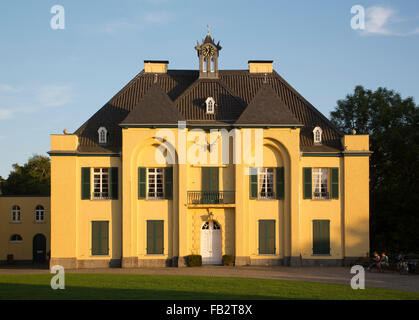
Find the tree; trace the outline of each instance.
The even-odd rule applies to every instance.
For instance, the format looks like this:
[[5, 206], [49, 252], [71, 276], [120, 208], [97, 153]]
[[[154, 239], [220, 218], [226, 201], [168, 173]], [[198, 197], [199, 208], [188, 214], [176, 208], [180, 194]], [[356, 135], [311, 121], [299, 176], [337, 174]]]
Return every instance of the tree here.
[[1, 193], [7, 195], [50, 195], [50, 161], [49, 157], [38, 155], [34, 155], [29, 159], [27, 163], [22, 166], [13, 163], [13, 169], [6, 180], [0, 177], [0, 185]]
[[402, 99], [399, 94], [385, 88], [378, 88], [375, 92], [365, 89], [361, 86], [357, 86], [353, 94], [347, 95], [345, 100], [338, 100], [336, 109], [331, 112], [331, 121], [342, 131], [349, 134], [354, 128], [358, 134], [370, 134], [370, 149], [373, 153], [370, 160], [370, 233], [372, 250], [384, 250], [396, 252], [407, 251], [413, 252], [418, 251], [419, 237], [419, 192], [418, 188], [419, 180], [419, 107], [415, 105], [413, 98]]

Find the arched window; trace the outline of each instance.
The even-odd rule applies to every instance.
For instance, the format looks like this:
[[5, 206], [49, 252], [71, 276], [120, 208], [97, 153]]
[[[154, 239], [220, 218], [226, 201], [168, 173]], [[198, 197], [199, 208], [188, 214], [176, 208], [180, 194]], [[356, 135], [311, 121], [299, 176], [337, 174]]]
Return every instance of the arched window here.
[[17, 234], [13, 234], [10, 238], [10, 242], [13, 243], [18, 243], [23, 241], [23, 240], [22, 236], [21, 236]]
[[35, 209], [35, 221], [38, 222], [43, 222], [44, 220], [44, 213], [45, 211], [43, 206], [42, 205], [38, 205]]
[[20, 222], [21, 218], [21, 211], [19, 206], [18, 205], [14, 205], [12, 208], [11, 215], [12, 222]]
[[205, 73], [207, 70], [207, 59], [206, 56], [203, 60], [203, 67], [202, 69]]
[[313, 132], [314, 144], [321, 144], [322, 140], [322, 129], [319, 127], [315, 127], [317, 128], [314, 128]]
[[214, 110], [215, 102], [213, 98], [212, 97], [208, 97], [205, 103], [206, 103], [206, 113], [210, 114], [214, 114]]
[[106, 144], [107, 142], [107, 129], [104, 127], [100, 127], [98, 130], [98, 134], [99, 144]]
[[214, 72], [215, 70], [215, 62], [214, 58], [211, 58], [211, 72]]

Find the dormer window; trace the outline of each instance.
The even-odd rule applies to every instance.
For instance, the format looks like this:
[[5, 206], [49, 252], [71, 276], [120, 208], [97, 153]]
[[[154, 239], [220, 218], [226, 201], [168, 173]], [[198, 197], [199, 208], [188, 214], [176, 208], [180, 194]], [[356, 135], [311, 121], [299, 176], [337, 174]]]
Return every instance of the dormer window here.
[[315, 127], [317, 128], [314, 128], [313, 132], [314, 144], [321, 144], [322, 140], [322, 129], [319, 127]]
[[212, 97], [208, 97], [205, 103], [206, 103], [206, 113], [209, 114], [214, 114], [215, 101], [214, 100]]
[[99, 144], [106, 144], [107, 142], [107, 129], [104, 127], [100, 127], [98, 130], [98, 134]]

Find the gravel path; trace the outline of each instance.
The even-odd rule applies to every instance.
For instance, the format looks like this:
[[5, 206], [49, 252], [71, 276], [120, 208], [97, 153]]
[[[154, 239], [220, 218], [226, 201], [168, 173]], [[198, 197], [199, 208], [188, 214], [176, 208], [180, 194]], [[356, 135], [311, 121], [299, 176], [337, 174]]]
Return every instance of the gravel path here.
[[[119, 268], [66, 270], [67, 273], [135, 274], [156, 275], [184, 275], [207, 276], [230, 277], [258, 278], [320, 282], [343, 284], [350, 285], [350, 280], [352, 276], [349, 268], [339, 267], [292, 267], [274, 266], [270, 267], [260, 266], [229, 267], [219, 266], [204, 266], [195, 268], [146, 268], [124, 269]], [[388, 272], [384, 273], [366, 272], [366, 286], [419, 292], [419, 275], [402, 275]], [[14, 267], [0, 266], [0, 274], [45, 274], [50, 273], [48, 269], [30, 266], [22, 266]]]

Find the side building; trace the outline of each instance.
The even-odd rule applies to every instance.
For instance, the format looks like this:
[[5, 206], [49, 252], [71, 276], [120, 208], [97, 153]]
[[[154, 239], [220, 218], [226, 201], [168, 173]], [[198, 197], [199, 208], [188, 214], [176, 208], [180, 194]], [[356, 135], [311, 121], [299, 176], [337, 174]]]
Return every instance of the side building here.
[[11, 263], [41, 263], [49, 261], [50, 253], [51, 225], [50, 196], [8, 196], [0, 195], [0, 264]]

